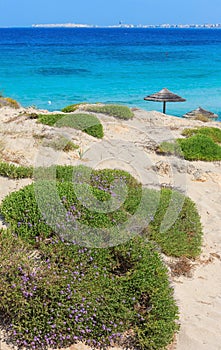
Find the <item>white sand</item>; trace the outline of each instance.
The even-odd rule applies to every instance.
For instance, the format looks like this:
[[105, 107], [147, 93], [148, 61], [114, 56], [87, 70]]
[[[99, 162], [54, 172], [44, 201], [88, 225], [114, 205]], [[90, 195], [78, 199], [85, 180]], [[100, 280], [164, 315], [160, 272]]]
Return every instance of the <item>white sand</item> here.
[[[33, 120], [27, 120], [22, 114], [24, 110], [14, 111], [4, 107], [0, 111], [0, 159], [23, 165], [48, 165], [53, 163], [66, 164], [83, 164], [97, 168], [114, 167], [119, 167], [128, 171], [141, 180], [143, 184], [158, 187], [162, 184], [168, 184], [185, 192], [197, 204], [204, 230], [204, 239], [202, 255], [196, 260], [192, 277], [190, 278], [185, 277], [173, 278], [172, 283], [175, 295], [180, 311], [180, 330], [173, 345], [173, 349], [180, 350], [216, 350], [221, 349], [221, 212], [221, 162], [189, 162], [173, 157], [165, 157], [157, 155], [153, 151], [155, 144], [162, 141], [180, 137], [181, 130], [190, 126], [215, 126], [221, 128], [221, 123], [204, 123], [167, 116], [155, 112], [135, 111], [136, 117], [130, 121], [119, 121], [113, 118], [98, 115], [104, 126], [105, 136], [103, 140], [97, 140], [78, 131], [67, 129], [59, 130], [38, 124]], [[43, 135], [49, 140], [52, 134], [54, 138], [60, 132], [81, 147], [81, 155], [78, 150], [67, 153], [54, 151], [48, 147], [41, 148], [41, 140], [35, 135]], [[0, 177], [0, 201], [8, 194], [28, 184], [32, 180], [11, 180]], [[70, 346], [70, 350], [90, 349], [82, 344]], [[7, 350], [11, 349], [3, 342], [0, 350]]]

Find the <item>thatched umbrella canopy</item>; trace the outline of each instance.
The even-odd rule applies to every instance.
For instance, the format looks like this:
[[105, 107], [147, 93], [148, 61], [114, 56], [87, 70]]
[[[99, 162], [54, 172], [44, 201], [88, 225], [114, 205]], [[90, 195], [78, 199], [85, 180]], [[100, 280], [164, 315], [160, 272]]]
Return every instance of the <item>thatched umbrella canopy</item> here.
[[163, 102], [163, 112], [165, 115], [166, 111], [166, 102], [182, 102], [186, 101], [185, 99], [173, 93], [167, 89], [165, 88], [164, 88], [158, 92], [151, 95], [145, 97], [144, 100], [150, 101]]
[[218, 117], [218, 115], [213, 113], [213, 112], [208, 111], [203, 109], [204, 108], [199, 107], [198, 108], [183, 115], [183, 117], [188, 118], [194, 118], [205, 117], [209, 119], [217, 119]]

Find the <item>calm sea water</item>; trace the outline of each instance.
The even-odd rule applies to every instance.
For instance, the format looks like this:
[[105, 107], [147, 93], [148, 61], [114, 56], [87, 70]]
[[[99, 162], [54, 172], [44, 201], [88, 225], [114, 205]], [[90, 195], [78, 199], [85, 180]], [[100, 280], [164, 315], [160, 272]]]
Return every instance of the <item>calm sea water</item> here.
[[179, 116], [199, 106], [219, 114], [221, 120], [221, 30], [203, 29], [98, 29], [52, 28], [0, 28], [0, 92], [5, 96], [9, 96], [16, 99], [24, 106], [34, 105], [40, 108], [46, 108], [50, 110], [60, 109], [67, 105], [84, 101], [93, 102], [119, 103], [148, 110], [162, 110], [162, 103], [147, 102], [142, 99], [147, 95], [156, 92], [165, 87], [188, 100], [183, 103], [167, 103], [167, 113]]

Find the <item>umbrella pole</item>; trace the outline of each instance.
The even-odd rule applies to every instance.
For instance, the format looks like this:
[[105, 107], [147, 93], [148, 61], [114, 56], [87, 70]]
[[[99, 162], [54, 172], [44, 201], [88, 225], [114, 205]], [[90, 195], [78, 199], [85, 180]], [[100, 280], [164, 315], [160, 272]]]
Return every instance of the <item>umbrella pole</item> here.
[[166, 114], [166, 101], [164, 101], [163, 104], [163, 113]]

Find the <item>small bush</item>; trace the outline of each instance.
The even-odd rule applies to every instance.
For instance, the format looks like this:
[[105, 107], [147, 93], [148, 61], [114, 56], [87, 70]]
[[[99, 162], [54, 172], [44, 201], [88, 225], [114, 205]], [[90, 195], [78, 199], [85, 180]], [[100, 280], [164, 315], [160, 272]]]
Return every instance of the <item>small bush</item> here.
[[182, 156], [182, 151], [180, 145], [176, 142], [169, 142], [163, 141], [158, 147], [156, 151], [157, 153], [167, 155], [171, 155]]
[[38, 122], [51, 126], [55, 126], [56, 122], [62, 118], [66, 117], [65, 116], [64, 114], [39, 114], [38, 117]]
[[[42, 188], [36, 190], [45, 192], [42, 196], [42, 207], [48, 220], [60, 224], [59, 215], [63, 215], [60, 204], [67, 210], [71, 222], [77, 218], [89, 227], [112, 228], [128, 220], [136, 211], [140, 204], [142, 193], [141, 185], [130, 175], [126, 172], [106, 169], [97, 171], [81, 166], [74, 168], [67, 166], [58, 166], [57, 169], [39, 169], [38, 182], [42, 181]], [[152, 221], [146, 231], [152, 240], [156, 241], [165, 253], [169, 255], [195, 257], [200, 251], [202, 231], [199, 216], [193, 202], [178, 192], [165, 189], [161, 192], [159, 204], [156, 191], [149, 191], [145, 195], [149, 196], [142, 209], [146, 216], [154, 215], [154, 211], [157, 209], [155, 216], [150, 218]], [[40, 210], [35, 186], [32, 184], [17, 192], [11, 194], [3, 200], [1, 210], [6, 222], [10, 223], [19, 235], [31, 241], [37, 236], [50, 237], [56, 228], [48, 226]], [[109, 200], [119, 194], [113, 186], [115, 180], [122, 180], [126, 184], [127, 192], [125, 198], [120, 191], [120, 198], [124, 198], [123, 203], [114, 210], [108, 210]], [[56, 187], [51, 183], [50, 170], [58, 179]], [[107, 211], [99, 211], [99, 203], [103, 203], [102, 208], [107, 207]], [[111, 230], [107, 241], [113, 238]], [[56, 202], [52, 211], [53, 199], [53, 197]], [[57, 194], [61, 198], [58, 204]], [[91, 233], [91, 240], [95, 239]], [[64, 228], [68, 230], [68, 224]], [[162, 230], [162, 223], [165, 224]]]
[[[81, 340], [93, 348], [104, 349], [111, 344], [119, 342], [122, 335], [129, 334], [129, 345], [139, 350], [157, 350], [163, 348], [172, 341], [174, 333], [178, 328], [176, 321], [178, 313], [169, 284], [167, 271], [154, 247], [147, 240], [151, 240], [167, 254], [176, 256], [195, 257], [200, 253], [202, 230], [198, 213], [193, 202], [179, 193], [164, 188], [158, 197], [158, 191], [145, 189], [143, 195], [147, 199], [143, 202], [142, 215], [148, 216], [155, 211], [150, 223], [141, 236], [137, 235], [123, 244], [108, 248], [88, 248], [62, 241], [58, 237], [62, 232], [62, 222], [59, 218], [61, 208], [59, 203], [66, 209], [65, 223], [76, 222], [85, 223], [93, 240], [93, 228], [105, 228], [107, 243], [111, 229], [131, 217], [139, 206], [142, 193], [141, 185], [128, 173], [120, 170], [93, 170], [84, 166], [72, 167], [68, 166], [35, 169], [40, 189], [33, 184], [11, 194], [4, 199], [0, 210], [7, 223], [11, 224], [10, 230], [0, 232], [0, 313], [4, 314], [10, 325], [8, 329], [11, 337], [19, 347], [40, 349], [49, 347], [66, 347]], [[127, 189], [123, 203], [113, 211], [98, 211], [95, 204], [96, 200], [104, 204], [118, 194], [114, 186], [116, 180], [124, 182]], [[46, 212], [41, 213], [37, 199], [39, 194], [43, 202], [41, 206]], [[50, 176], [53, 172], [58, 181], [51, 181]], [[47, 194], [43, 196], [35, 191], [41, 190]], [[55, 203], [54, 207], [48, 207], [48, 201]], [[56, 235], [52, 222], [58, 225]], [[125, 232], [117, 231], [118, 236]], [[88, 209], [90, 203], [92, 210]]]
[[[202, 227], [200, 221], [200, 217], [193, 201], [187, 197], [178, 192], [172, 191], [169, 189], [162, 189], [159, 204], [154, 219], [150, 224], [147, 230], [148, 237], [159, 245], [165, 254], [180, 257], [180, 256], [189, 257], [195, 257], [199, 255], [201, 250], [202, 236]], [[162, 226], [163, 222], [165, 226]]]
[[88, 103], [81, 102], [83, 103], [74, 104], [67, 106], [62, 109], [62, 112], [66, 113], [70, 113], [75, 111], [81, 106], [86, 104]]
[[7, 177], [13, 179], [27, 178], [31, 178], [33, 175], [33, 169], [32, 167], [18, 166], [4, 162], [0, 162], [0, 176]]
[[97, 106], [90, 106], [86, 107], [86, 110], [90, 112], [107, 114], [108, 115], [121, 119], [126, 119], [124, 120], [132, 119], [134, 115], [132, 111], [126, 106], [110, 104], [111, 105]]
[[183, 153], [185, 159], [190, 160], [214, 161], [216, 161], [221, 160], [221, 147], [217, 144], [209, 137], [205, 135], [201, 134], [197, 134], [193, 136], [186, 139], [179, 139], [177, 140], [179, 143]]
[[[39, 168], [35, 169], [35, 176], [37, 180], [37, 184], [28, 186], [17, 192], [11, 194], [5, 198], [2, 204], [1, 211], [4, 216], [6, 221], [14, 228], [19, 235], [32, 241], [37, 236], [43, 235], [47, 237], [53, 234], [53, 229], [56, 230], [58, 226], [49, 227], [43, 218], [39, 205], [39, 200], [46, 216], [50, 222], [59, 223], [59, 214], [62, 222], [63, 212], [61, 208], [63, 205], [69, 214], [70, 224], [64, 227], [64, 231], [68, 231], [76, 217], [76, 211], [78, 214], [79, 220], [89, 227], [99, 227], [101, 228], [114, 227], [128, 219], [136, 210], [140, 202], [142, 192], [141, 185], [130, 175], [127, 172], [115, 170], [107, 170], [93, 171], [89, 174], [90, 168], [84, 167], [66, 167], [58, 166], [57, 169], [52, 167], [47, 169], [43, 168]], [[111, 199], [119, 200], [119, 204], [114, 211], [110, 209]], [[123, 201], [121, 201], [122, 195], [121, 184], [125, 184], [127, 193], [123, 193]], [[49, 177], [54, 174], [58, 180], [56, 186], [53, 185], [53, 178]], [[111, 240], [115, 232], [110, 231], [107, 239]], [[115, 181], [119, 181], [119, 187], [115, 187]], [[94, 237], [91, 232], [91, 239], [93, 242]], [[78, 238], [78, 232], [74, 233]], [[74, 213], [71, 208], [75, 208]], [[102, 237], [98, 238], [102, 240]]]
[[55, 137], [52, 139], [44, 139], [43, 144], [44, 147], [50, 147], [56, 150], [63, 150], [64, 152], [68, 152], [79, 148], [79, 146], [74, 144], [73, 142], [68, 140], [68, 139], [63, 136], [57, 136], [59, 137]]
[[91, 114], [81, 113], [77, 113], [79, 114], [55, 114], [43, 115], [39, 115], [38, 119], [41, 123], [52, 126], [61, 127], [69, 127], [83, 131], [90, 135], [94, 137], [101, 138], [103, 137], [103, 127], [98, 118], [95, 116]]
[[183, 136], [190, 137], [194, 135], [201, 134], [199, 135], [204, 135], [211, 138], [215, 143], [221, 143], [221, 129], [212, 127], [199, 127], [201, 128], [189, 129], [185, 129], [182, 133]]
[[151, 246], [138, 237], [121, 246], [105, 249], [95, 249], [81, 248], [75, 245], [69, 245], [55, 239], [47, 242], [40, 242], [37, 250], [9, 232], [0, 234], [0, 264], [1, 268], [0, 281], [0, 311], [9, 322], [8, 330], [10, 337], [19, 348], [34, 349], [44, 349], [50, 347], [66, 347], [81, 340], [92, 348], [104, 349], [114, 342], [116, 344], [125, 332], [131, 332], [130, 341], [136, 349], [150, 350], [163, 348], [172, 341], [174, 333], [178, 328], [176, 322], [178, 311], [172, 296], [172, 290], [168, 282], [167, 271], [158, 255]]

